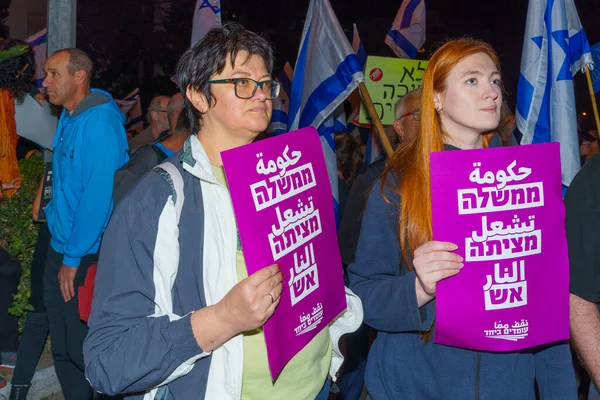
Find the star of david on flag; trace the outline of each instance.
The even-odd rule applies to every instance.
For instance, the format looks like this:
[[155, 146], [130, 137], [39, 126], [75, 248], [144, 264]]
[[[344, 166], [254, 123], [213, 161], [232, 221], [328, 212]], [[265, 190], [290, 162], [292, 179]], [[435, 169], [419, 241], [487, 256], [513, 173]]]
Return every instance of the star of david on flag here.
[[560, 147], [563, 185], [568, 186], [580, 168], [580, 164], [573, 80], [574, 75], [592, 62], [588, 40], [580, 22], [573, 0], [530, 0], [527, 18], [520, 73], [517, 92], [516, 117], [518, 128], [522, 135], [521, 144], [542, 143], [554, 141], [560, 142]]
[[204, 0], [198, 9], [199, 10], [200, 10], [204, 8], [208, 8], [212, 10], [213, 13], [217, 14], [221, 12], [221, 11], [220, 7], [216, 5], [214, 7], [211, 3], [210, 0]]
[[197, 0], [196, 6], [194, 10], [192, 30], [191, 43], [192, 46], [204, 37], [209, 30], [217, 27], [221, 27], [221, 13], [220, 0]]

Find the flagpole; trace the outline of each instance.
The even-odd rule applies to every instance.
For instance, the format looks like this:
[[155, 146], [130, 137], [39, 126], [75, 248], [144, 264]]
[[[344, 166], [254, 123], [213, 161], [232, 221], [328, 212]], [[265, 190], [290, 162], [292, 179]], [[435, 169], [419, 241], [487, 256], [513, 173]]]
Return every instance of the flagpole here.
[[589, 91], [592, 103], [593, 110], [596, 126], [597, 131], [600, 132], [600, 119], [599, 115], [594, 91], [591, 77], [590, 73], [589, 68], [587, 65], [585, 68], [585, 72], [587, 79]]
[[376, 111], [370, 95], [364, 82], [360, 82], [359, 87], [363, 101], [372, 120], [375, 125], [380, 141], [387, 155], [388, 159], [393, 155], [393, 150], [389, 141], [386, 135], [382, 124]]

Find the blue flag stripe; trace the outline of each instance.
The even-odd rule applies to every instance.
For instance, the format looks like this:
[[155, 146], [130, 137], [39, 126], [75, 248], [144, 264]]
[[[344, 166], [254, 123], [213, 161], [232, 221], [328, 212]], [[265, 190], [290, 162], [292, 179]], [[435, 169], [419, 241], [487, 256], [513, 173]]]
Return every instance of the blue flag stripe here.
[[368, 55], [365, 48], [362, 43], [362, 41], [361, 40], [357, 54], [357, 58], [362, 70], [364, 70], [367, 60]]
[[[302, 90], [292, 90], [290, 96], [289, 117], [289, 121], [294, 121], [298, 113], [301, 106], [302, 94]], [[305, 68], [295, 68], [292, 84], [293, 87], [302, 87], [305, 80]], [[309, 44], [307, 39], [302, 44], [297, 61], [296, 66], [305, 66], [306, 64], [308, 46]], [[311, 31], [311, 26], [309, 26], [306, 37], [309, 38]], [[301, 127], [307, 125], [299, 125]]]
[[338, 67], [334, 75], [323, 81], [313, 92], [307, 100], [300, 117], [299, 126], [309, 126], [319, 113], [330, 104], [352, 83], [354, 73], [361, 68], [357, 58], [355, 54], [349, 54], [346, 58]]
[[292, 82], [290, 80], [284, 70], [284, 71], [281, 72], [277, 78], [280, 83], [281, 83], [282, 87], [282, 88], [285, 92], [287, 94], [291, 93]]
[[403, 34], [396, 30], [388, 30], [388, 35], [400, 49], [402, 49], [411, 59], [415, 58], [418, 50]]
[[415, 10], [419, 4], [422, 0], [411, 0], [407, 6], [401, 20], [400, 29], [403, 29], [409, 27]]
[[286, 124], [288, 123], [288, 116], [285, 112], [285, 111], [277, 109], [273, 109], [272, 114], [271, 121], [282, 122]]
[[32, 48], [47, 42], [47, 34], [44, 34], [38, 38], [28, 43]]
[[591, 48], [591, 53], [595, 64], [595, 68], [590, 71], [593, 83], [593, 89], [595, 93], [600, 92], [600, 42], [596, 44]]
[[126, 130], [139, 123], [143, 121], [143, 116], [138, 116], [129, 121], [125, 126], [125, 128]]

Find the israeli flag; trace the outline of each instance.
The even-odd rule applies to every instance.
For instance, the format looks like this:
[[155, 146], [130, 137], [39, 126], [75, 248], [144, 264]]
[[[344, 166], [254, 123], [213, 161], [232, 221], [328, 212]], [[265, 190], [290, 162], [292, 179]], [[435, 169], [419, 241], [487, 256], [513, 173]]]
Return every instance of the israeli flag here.
[[309, 6], [292, 83], [289, 112], [290, 130], [295, 130], [309, 125], [319, 129], [324, 155], [327, 163], [329, 176], [333, 194], [335, 211], [339, 216], [339, 207], [337, 181], [336, 151], [334, 133], [337, 128], [345, 127], [345, 115], [343, 111], [343, 102], [353, 90], [355, 90], [360, 82], [364, 82], [364, 75], [357, 57], [349, 43], [328, 1], [324, 0], [311, 0]]
[[368, 55], [362, 42], [359, 35], [356, 24], [354, 22], [353, 27], [353, 33], [352, 48], [358, 58], [358, 60], [363, 71], [365, 67], [367, 60]]
[[42, 87], [42, 83], [45, 77], [44, 66], [46, 60], [47, 54], [47, 29], [45, 28], [40, 31], [29, 37], [25, 41], [33, 48], [36, 66], [34, 78], [34, 84], [38, 89]]
[[126, 121], [124, 125], [126, 131], [133, 131], [140, 132], [143, 128], [143, 119], [141, 107], [139, 88], [136, 88], [121, 100], [115, 100], [120, 110], [126, 117]]
[[[347, 130], [353, 137], [358, 138], [360, 134], [359, 129], [359, 121], [358, 123], [361, 105], [361, 96], [359, 90], [357, 89], [351, 93], [347, 99], [351, 107], [351, 111], [346, 123]], [[359, 36], [356, 24], [353, 24], [353, 31], [352, 48], [355, 53], [356, 54], [362, 70], [364, 71], [368, 56], [366, 51]]]
[[288, 131], [289, 92], [291, 94], [291, 89], [293, 73], [291, 66], [287, 61], [283, 69], [276, 78], [277, 81], [281, 83], [280, 93], [278, 97], [272, 101], [273, 108], [272, 112], [271, 121], [268, 130], [270, 132], [277, 135]]
[[573, 0], [530, 0], [527, 18], [520, 73], [517, 92], [516, 114], [517, 126], [522, 135], [521, 144], [542, 143], [556, 141], [560, 142], [563, 185], [568, 186], [580, 168], [573, 76], [587, 65], [592, 63], [589, 44], [580, 22]]
[[426, 13], [424, 0], [404, 0], [384, 41], [393, 51], [399, 58], [409, 58], [414, 59], [419, 49], [424, 44], [426, 35]]
[[221, 27], [221, 13], [220, 0], [197, 0], [193, 16], [193, 20], [191, 42], [192, 46], [203, 38], [210, 29]]

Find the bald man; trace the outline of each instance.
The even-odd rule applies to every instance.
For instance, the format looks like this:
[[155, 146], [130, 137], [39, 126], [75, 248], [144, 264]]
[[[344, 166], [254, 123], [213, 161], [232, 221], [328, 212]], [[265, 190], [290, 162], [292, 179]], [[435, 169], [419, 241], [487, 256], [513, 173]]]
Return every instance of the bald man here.
[[395, 120], [393, 124], [394, 130], [399, 137], [401, 143], [408, 141], [414, 138], [418, 133], [420, 114], [420, 89], [416, 89], [409, 92], [398, 100], [395, 106]]
[[169, 120], [167, 114], [167, 107], [171, 97], [165, 96], [155, 96], [148, 107], [147, 116], [148, 127], [141, 132], [129, 141], [130, 152], [131, 154], [140, 147], [147, 144], [152, 144], [158, 140], [162, 133], [169, 130]]
[[179, 116], [184, 108], [183, 95], [179, 92], [171, 96], [167, 106], [167, 115], [169, 123], [170, 129], [170, 133], [173, 134], [177, 129], [178, 122]]

